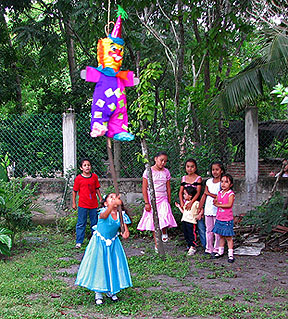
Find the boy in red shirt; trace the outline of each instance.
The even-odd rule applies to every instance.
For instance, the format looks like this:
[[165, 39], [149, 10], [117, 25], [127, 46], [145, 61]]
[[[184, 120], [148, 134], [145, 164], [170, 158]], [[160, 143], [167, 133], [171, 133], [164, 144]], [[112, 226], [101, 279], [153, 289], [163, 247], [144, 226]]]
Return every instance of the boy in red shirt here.
[[100, 186], [97, 175], [91, 172], [91, 162], [87, 159], [82, 159], [80, 163], [80, 170], [83, 172], [75, 178], [73, 189], [73, 209], [77, 209], [76, 198], [78, 193], [79, 198], [78, 203], [78, 218], [76, 226], [76, 248], [80, 248], [84, 240], [85, 232], [87, 221], [87, 216], [89, 212], [89, 214], [92, 234], [93, 232], [92, 227], [97, 224], [98, 218], [97, 214], [98, 202], [96, 194], [101, 202], [102, 198], [99, 190]]

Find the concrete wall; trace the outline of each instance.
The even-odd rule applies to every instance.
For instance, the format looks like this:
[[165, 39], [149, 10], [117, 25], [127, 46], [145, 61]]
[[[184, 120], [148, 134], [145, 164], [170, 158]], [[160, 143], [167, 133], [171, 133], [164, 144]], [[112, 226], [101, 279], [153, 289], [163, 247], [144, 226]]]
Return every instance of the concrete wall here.
[[[34, 221], [37, 223], [48, 223], [54, 221], [57, 214], [63, 214], [63, 212], [56, 209], [57, 205], [61, 202], [65, 187], [65, 179], [26, 178], [24, 183], [29, 183], [33, 185], [38, 184], [38, 202], [46, 212], [46, 215], [34, 214]], [[118, 182], [121, 195], [125, 204], [135, 204], [137, 205], [142, 198], [141, 187], [142, 178], [136, 179], [119, 179]], [[247, 194], [245, 190], [245, 178], [235, 180], [234, 189], [236, 196], [234, 207], [234, 215], [236, 216], [246, 212], [247, 208], [246, 204], [247, 200]], [[260, 205], [263, 201], [267, 199], [276, 179], [272, 177], [268, 177], [266, 178], [259, 178], [256, 189], [256, 194], [257, 204]], [[277, 188], [284, 196], [288, 196], [288, 178], [283, 178], [279, 180]], [[103, 194], [105, 190], [113, 187], [113, 183], [112, 180], [106, 179], [100, 179], [101, 191]], [[70, 196], [66, 202], [67, 207], [71, 207]]]

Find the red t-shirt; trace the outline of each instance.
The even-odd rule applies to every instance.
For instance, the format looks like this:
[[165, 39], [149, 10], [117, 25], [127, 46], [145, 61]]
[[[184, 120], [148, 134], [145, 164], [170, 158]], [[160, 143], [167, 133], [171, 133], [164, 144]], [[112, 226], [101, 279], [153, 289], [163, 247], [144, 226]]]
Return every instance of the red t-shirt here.
[[98, 202], [96, 194], [96, 189], [101, 187], [100, 186], [97, 174], [92, 173], [90, 177], [84, 177], [80, 174], [75, 178], [74, 183], [73, 190], [78, 193], [79, 197], [78, 204], [79, 207], [91, 209], [99, 207], [98, 206]]

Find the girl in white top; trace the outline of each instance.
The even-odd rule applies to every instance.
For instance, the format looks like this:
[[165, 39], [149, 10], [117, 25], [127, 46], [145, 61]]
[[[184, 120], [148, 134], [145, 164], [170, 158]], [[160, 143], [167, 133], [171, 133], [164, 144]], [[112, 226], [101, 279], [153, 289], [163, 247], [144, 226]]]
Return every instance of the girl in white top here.
[[196, 252], [196, 245], [197, 247], [196, 240], [197, 240], [196, 233], [196, 229], [198, 213], [198, 209], [199, 203], [198, 201], [194, 201], [191, 207], [189, 204], [197, 192], [196, 188], [191, 186], [186, 186], [183, 193], [185, 201], [183, 209], [179, 203], [175, 202], [175, 206], [180, 210], [183, 215], [181, 220], [184, 236], [187, 243], [187, 248], [189, 246], [188, 255], [194, 255]]
[[[222, 162], [217, 161], [212, 163], [210, 169], [211, 173], [213, 177], [207, 180], [204, 193], [201, 198], [199, 205], [199, 212], [201, 216], [205, 215], [206, 235], [206, 245], [205, 254], [213, 254], [218, 253], [220, 236], [212, 232], [216, 219], [217, 207], [213, 205], [213, 201], [217, 196], [218, 192], [220, 191], [221, 187], [220, 183], [221, 177], [225, 172], [224, 166], [223, 166]], [[203, 211], [204, 202], [205, 206]]]

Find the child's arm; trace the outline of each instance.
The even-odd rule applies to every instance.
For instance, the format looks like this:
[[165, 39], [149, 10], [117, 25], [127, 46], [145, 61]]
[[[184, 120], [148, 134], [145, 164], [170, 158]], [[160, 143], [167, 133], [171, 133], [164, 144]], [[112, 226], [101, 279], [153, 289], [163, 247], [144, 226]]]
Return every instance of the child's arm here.
[[169, 179], [166, 183], [166, 187], [167, 191], [168, 202], [171, 203], [171, 186], [170, 181]]
[[112, 202], [112, 203], [108, 205], [106, 210], [100, 214], [100, 218], [102, 219], [106, 219], [109, 216], [113, 209], [117, 208], [118, 205], [119, 207], [122, 203], [122, 201], [120, 199], [120, 195], [118, 195]]
[[102, 201], [102, 197], [100, 191], [100, 190], [98, 187], [96, 190], [96, 195], [98, 196], [100, 203]]
[[183, 215], [184, 210], [179, 203], [175, 202], [175, 205], [181, 212]]
[[205, 193], [207, 196], [211, 196], [212, 198], [216, 198], [217, 196], [217, 195], [209, 192], [207, 187], [207, 192], [205, 187]]
[[142, 192], [145, 204], [145, 210], [149, 212], [150, 210], [151, 212], [151, 206], [149, 202], [148, 195], [148, 181], [147, 179], [143, 177], [142, 182]]
[[207, 197], [206, 190], [208, 191], [208, 187], [206, 186], [205, 185], [205, 190], [200, 200], [198, 210], [198, 214], [201, 215], [201, 219], [204, 214], [204, 212], [203, 208]]
[[235, 198], [235, 194], [231, 194], [228, 199], [228, 203], [227, 204], [223, 204], [219, 203], [217, 198], [214, 199], [213, 203], [216, 207], [225, 208], [231, 208], [233, 205]]
[[[191, 209], [192, 206], [195, 201], [199, 198], [201, 191], [201, 185], [197, 185], [197, 192], [196, 194], [187, 205], [187, 208], [188, 210]], [[198, 182], [199, 181], [200, 184], [202, 182], [202, 178], [199, 178]]]
[[76, 200], [77, 192], [73, 190], [72, 193], [72, 208], [76, 210], [77, 208]]
[[184, 190], [184, 186], [181, 185], [180, 188], [179, 192], [179, 196], [180, 206], [183, 207], [184, 206], [183, 195]]
[[124, 233], [121, 233], [122, 237], [125, 239], [127, 239], [129, 236], [130, 235], [129, 230], [127, 224], [124, 223], [124, 230], [125, 228]]

